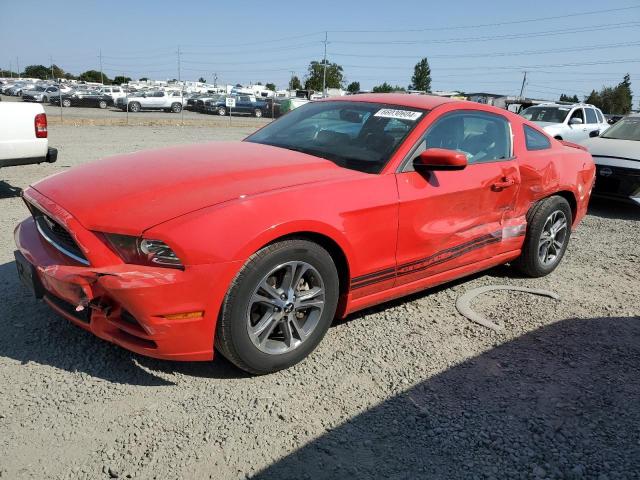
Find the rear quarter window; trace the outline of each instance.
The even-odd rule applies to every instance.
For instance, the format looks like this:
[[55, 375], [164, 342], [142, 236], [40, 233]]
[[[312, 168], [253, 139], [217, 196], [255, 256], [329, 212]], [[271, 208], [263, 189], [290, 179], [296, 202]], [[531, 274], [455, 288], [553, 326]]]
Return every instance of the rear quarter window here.
[[549, 139], [544, 135], [528, 125], [524, 125], [524, 130], [526, 146], [527, 150], [531, 151], [548, 149], [551, 147], [551, 143]]

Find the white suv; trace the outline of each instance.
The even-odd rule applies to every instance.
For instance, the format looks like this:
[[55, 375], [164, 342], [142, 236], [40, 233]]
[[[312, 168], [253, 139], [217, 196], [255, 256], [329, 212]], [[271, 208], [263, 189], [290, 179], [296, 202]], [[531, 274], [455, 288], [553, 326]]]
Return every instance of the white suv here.
[[610, 127], [601, 111], [592, 105], [584, 104], [565, 105], [554, 103], [546, 103], [527, 108], [520, 114], [525, 118], [539, 125], [551, 136], [557, 139], [579, 143], [593, 136], [597, 136]]

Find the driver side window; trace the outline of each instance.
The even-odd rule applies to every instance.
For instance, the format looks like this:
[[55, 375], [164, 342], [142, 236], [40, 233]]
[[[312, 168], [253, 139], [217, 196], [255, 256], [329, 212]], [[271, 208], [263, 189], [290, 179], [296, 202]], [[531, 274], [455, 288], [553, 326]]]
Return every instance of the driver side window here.
[[574, 119], [579, 119], [584, 125], [584, 117], [582, 108], [578, 108], [573, 111], [569, 120], [569, 122]]
[[429, 129], [424, 137], [423, 149], [438, 148], [459, 151], [466, 154], [469, 164], [504, 160], [512, 157], [511, 130], [508, 121], [502, 116], [486, 112], [474, 111], [449, 113], [437, 120]]

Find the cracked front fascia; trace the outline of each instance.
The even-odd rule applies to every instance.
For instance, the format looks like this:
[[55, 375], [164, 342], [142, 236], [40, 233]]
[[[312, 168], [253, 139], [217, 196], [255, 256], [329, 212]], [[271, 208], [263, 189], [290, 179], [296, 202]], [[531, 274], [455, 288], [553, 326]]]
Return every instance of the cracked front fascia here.
[[43, 267], [38, 267], [41, 279], [47, 288], [66, 300], [80, 307], [86, 307], [95, 298], [103, 294], [105, 289], [118, 289], [150, 287], [174, 283], [178, 275], [177, 271], [160, 271], [156, 268], [140, 266], [133, 270], [131, 265], [126, 264], [117, 266], [101, 268], [93, 268], [62, 265], [55, 265]]

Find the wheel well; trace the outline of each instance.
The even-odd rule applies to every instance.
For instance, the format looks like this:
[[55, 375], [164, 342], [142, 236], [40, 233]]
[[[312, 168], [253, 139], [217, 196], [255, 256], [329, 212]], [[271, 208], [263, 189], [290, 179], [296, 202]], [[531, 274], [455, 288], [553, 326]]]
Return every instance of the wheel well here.
[[555, 139], [561, 141], [563, 140], [561, 136], [559, 135], [558, 135], [554, 137]]
[[577, 202], [575, 197], [573, 193], [569, 191], [560, 191], [555, 193], [555, 195], [557, 195], [565, 199], [569, 204], [571, 208], [573, 220], [575, 221], [576, 216], [577, 212]]
[[325, 248], [331, 256], [335, 263], [339, 279], [339, 288], [340, 296], [346, 295], [349, 289], [350, 281], [349, 265], [345, 254], [341, 247], [330, 237], [314, 232], [298, 232], [274, 239], [269, 244], [275, 243], [283, 240], [300, 239], [311, 241]]

